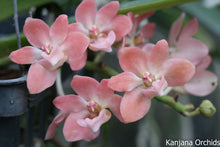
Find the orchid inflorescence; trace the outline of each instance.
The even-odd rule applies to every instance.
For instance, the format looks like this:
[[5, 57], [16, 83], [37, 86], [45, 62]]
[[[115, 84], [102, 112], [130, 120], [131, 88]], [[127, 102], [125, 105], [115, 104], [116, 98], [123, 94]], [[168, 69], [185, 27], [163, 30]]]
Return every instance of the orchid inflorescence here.
[[[164, 39], [158, 41], [155, 45], [148, 40], [154, 33], [156, 25], [153, 23], [148, 23], [139, 27], [141, 21], [154, 14], [154, 11], [137, 16], [130, 12], [126, 15], [118, 15], [119, 2], [113, 1], [109, 3], [97, 11], [97, 6], [95, 0], [83, 0], [76, 10], [75, 15], [76, 22], [69, 25], [67, 15], [60, 15], [50, 27], [46, 23], [39, 19], [31, 18], [27, 18], [24, 27], [24, 33], [31, 46], [26, 46], [12, 52], [9, 57], [14, 62], [20, 64], [31, 64], [28, 72], [27, 81], [27, 86], [30, 93], [35, 94], [39, 93], [52, 86], [56, 80], [57, 74], [57, 69], [61, 67], [65, 62], [69, 63], [70, 67], [73, 71], [82, 69], [86, 65], [87, 59], [87, 49], [94, 51], [111, 52], [115, 48], [120, 65], [123, 72], [111, 77], [108, 79], [104, 79], [99, 82], [90, 77], [75, 75], [71, 83], [71, 87], [75, 91], [77, 95], [62, 95], [55, 98], [53, 103], [60, 111], [49, 126], [45, 139], [53, 138], [55, 127], [64, 120], [63, 134], [66, 140], [71, 141], [85, 140], [89, 141], [95, 138], [99, 135], [101, 125], [106, 122], [111, 118], [111, 111], [122, 123], [128, 123], [137, 121], [144, 117], [149, 110], [152, 98], [160, 96], [168, 96], [171, 91], [178, 92], [184, 94], [188, 93], [197, 96], [205, 96], [213, 92], [217, 85], [217, 78], [215, 74], [207, 70], [211, 62], [208, 46], [202, 42], [192, 37], [196, 32], [198, 28], [198, 21], [194, 18], [181, 29], [185, 14], [183, 13], [173, 24], [170, 30], [169, 38], [168, 42]], [[123, 96], [114, 93], [116, 92], [123, 92]], [[117, 45], [113, 47], [117, 42]]]

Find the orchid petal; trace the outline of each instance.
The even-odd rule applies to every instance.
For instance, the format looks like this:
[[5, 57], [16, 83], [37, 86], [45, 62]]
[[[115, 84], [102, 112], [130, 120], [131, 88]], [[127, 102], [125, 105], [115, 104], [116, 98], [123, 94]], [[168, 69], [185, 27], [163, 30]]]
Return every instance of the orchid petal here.
[[108, 87], [109, 79], [103, 79], [98, 86], [96, 91], [97, 93], [97, 97], [92, 99], [98, 103], [98, 104], [102, 106], [102, 108], [110, 108], [110, 109], [116, 116], [119, 120], [123, 122], [120, 112], [120, 105], [122, 97], [116, 94], [114, 94], [114, 91]]
[[45, 136], [45, 140], [46, 140], [50, 139], [54, 137], [55, 131], [56, 126], [64, 120], [67, 115], [67, 113], [63, 111], [60, 111], [56, 117], [54, 118], [52, 122], [49, 126]]
[[212, 61], [211, 56], [208, 55], [203, 58], [202, 59], [196, 66], [196, 72], [204, 71], [211, 63], [211, 59]]
[[50, 62], [49, 61], [45, 59], [42, 59], [37, 62], [37, 63], [44, 67], [45, 69], [49, 70], [53, 71], [51, 70], [56, 70], [57, 69], [56, 66], [52, 66]]
[[124, 122], [124, 121], [121, 115], [120, 110], [120, 106], [122, 98], [121, 96], [115, 94], [115, 95], [110, 98], [112, 99], [108, 99], [112, 101], [109, 101], [108, 106], [108, 107], [117, 118], [122, 122]]
[[158, 91], [158, 89], [157, 91], [154, 87], [150, 87], [152, 88], [143, 89], [142, 88], [141, 93], [148, 98], [151, 99], [156, 96], [160, 95]]
[[137, 75], [137, 76], [142, 77], [143, 73], [144, 73], [148, 71], [148, 63], [147, 65], [148, 58], [146, 53], [142, 50], [136, 47], [128, 47], [130, 48], [126, 48], [123, 52], [121, 52], [119, 59], [120, 64], [121, 68], [125, 71], [132, 72]]
[[202, 58], [208, 55], [209, 49], [205, 44], [198, 40], [191, 38], [180, 38], [178, 42], [178, 51], [171, 54], [173, 55], [170, 56], [174, 57], [187, 59], [194, 63], [195, 64], [197, 64], [201, 59]]
[[49, 31], [49, 27], [46, 23], [39, 19], [34, 19], [29, 17], [29, 18], [26, 19], [25, 23], [24, 28], [23, 30], [26, 37], [30, 44], [38, 48], [40, 48], [45, 45], [49, 43], [50, 43]]
[[[147, 18], [148, 17], [149, 17], [154, 14], [154, 12], [150, 12], [142, 14], [137, 17], [136, 18], [133, 12], [129, 12], [128, 15], [128, 16], [131, 20], [132, 24], [133, 24], [132, 29], [129, 34], [131, 36], [135, 35], [135, 30], [136, 32], [137, 27], [143, 19]], [[148, 31], [151, 32], [152, 32], [153, 31], [154, 34], [154, 27], [153, 29], [152, 27], [153, 30], [152, 31], [150, 29], [150, 27]], [[145, 35], [145, 33], [142, 34]], [[145, 28], [144, 30], [146, 30]]]
[[158, 81], [156, 81], [152, 83], [152, 87], [157, 91], [158, 95], [161, 95], [159, 96], [163, 95], [165, 87], [166, 89], [168, 85], [168, 84], [163, 75], [162, 78]]
[[77, 121], [85, 116], [85, 114], [79, 113], [71, 113], [67, 118], [65, 121], [63, 129], [63, 133], [66, 140], [69, 141], [74, 142], [72, 141], [84, 140], [89, 141], [96, 138], [99, 134], [99, 131], [95, 132], [92, 131], [91, 128], [87, 127], [83, 127], [78, 124]]
[[183, 14], [172, 24], [169, 35], [169, 46], [171, 47], [176, 46], [177, 36], [179, 35], [182, 23], [185, 17], [185, 13], [181, 13]]
[[119, 7], [119, 2], [117, 1], [113, 1], [111, 2], [99, 9], [98, 13], [97, 11], [96, 19], [96, 23], [98, 26], [102, 26], [108, 24], [117, 14]]
[[31, 46], [27, 46], [25, 47], [24, 47], [12, 52], [9, 56], [10, 59], [14, 62], [18, 64], [31, 64], [35, 62], [40, 59], [41, 59], [41, 52], [43, 52], [39, 49]]
[[192, 37], [196, 32], [198, 28], [198, 24], [199, 26], [197, 19], [195, 18], [191, 20], [190, 21], [190, 22], [184, 26], [180, 34], [179, 38]]
[[81, 57], [77, 58], [69, 58], [69, 63], [72, 70], [78, 70], [82, 69], [85, 65], [87, 60], [87, 52], [85, 51], [83, 55]]
[[54, 65], [52, 65], [51, 62], [47, 61], [49, 60], [43, 59], [39, 60], [37, 63], [39, 64], [49, 71], [54, 71], [58, 68], [63, 65], [63, 63], [67, 60], [67, 56], [63, 56], [65, 57], [61, 59]]
[[82, 24], [78, 23], [72, 23], [68, 25], [68, 31], [69, 33], [74, 32], [81, 32], [86, 33], [88, 30], [85, 28], [84, 28]]
[[108, 28], [109, 30], [113, 30], [115, 32], [116, 36], [116, 41], [119, 41], [120, 40], [131, 31], [132, 27], [132, 23], [129, 17], [127, 16], [121, 15], [117, 15], [111, 22], [107, 27], [106, 25], [106, 29]]
[[89, 38], [83, 34], [79, 32], [73, 32], [69, 34], [68, 35], [64, 41], [62, 46], [61, 49], [62, 47], [64, 51], [68, 56], [70, 58], [78, 58], [82, 56], [86, 50], [89, 44]]
[[80, 76], [76, 75], [77, 76], [74, 76], [72, 81], [71, 84], [72, 87], [75, 92], [80, 96], [88, 101], [92, 98], [97, 96], [96, 92], [97, 94], [96, 90], [99, 84], [95, 79], [88, 77], [84, 76]]
[[68, 31], [68, 22], [67, 15], [60, 15], [55, 21], [51, 27], [49, 32], [50, 38], [53, 40], [51, 40], [53, 44], [58, 44], [62, 43], [67, 35]]
[[97, 97], [95, 98], [93, 98], [93, 100], [100, 104], [103, 108], [107, 108], [111, 103], [114, 104], [113, 100], [112, 102], [112, 97], [115, 95], [113, 90], [108, 87], [109, 79], [105, 79], [101, 80], [101, 81], [97, 87], [96, 91], [97, 93]]
[[155, 23], [149, 23], [145, 25], [141, 28], [140, 32], [143, 34], [143, 35], [145, 39], [147, 39], [153, 36], [155, 31], [156, 25]]
[[193, 64], [187, 60], [183, 59], [172, 58], [168, 60], [164, 63], [164, 75], [166, 80], [168, 84], [168, 86], [180, 86], [184, 84], [190, 80], [193, 76], [195, 72], [195, 68]]
[[132, 25], [133, 23], [131, 31], [129, 32], [129, 36], [134, 36], [135, 35], [138, 24], [136, 20], [135, 16], [133, 12], [128, 12], [127, 16], [131, 19]]
[[120, 56], [121, 52], [122, 52], [126, 49], [125, 45], [126, 47], [126, 37], [123, 37], [122, 41], [121, 46], [117, 48], [117, 53], [118, 59]]
[[91, 128], [94, 133], [99, 131], [100, 128], [102, 124], [103, 124], [108, 121], [111, 117], [111, 113], [108, 110], [105, 109], [101, 110], [101, 111], [98, 116], [93, 118], [94, 119], [87, 118], [83, 119], [79, 119], [77, 122], [80, 126], [84, 127], [88, 127]]
[[29, 90], [30, 93], [33, 94], [39, 93], [46, 89], [47, 88], [53, 85], [56, 79], [56, 70], [52, 71], [50, 71], [44, 68], [44, 67], [37, 63], [35, 63], [31, 65], [28, 72], [27, 82], [27, 86]]
[[130, 72], [124, 72], [122, 73], [112, 77], [111, 78], [109, 81], [109, 82], [108, 86], [112, 89], [120, 92], [126, 91], [130, 91], [137, 87], [138, 85], [142, 84], [142, 79], [136, 76], [134, 73]]
[[59, 109], [67, 112], [77, 112], [87, 109], [86, 104], [87, 106], [87, 102], [82, 98], [78, 96], [74, 95], [64, 95], [66, 96], [61, 96], [57, 97], [53, 100], [53, 104]]
[[198, 73], [197, 72], [194, 76], [189, 82], [184, 85], [185, 90], [191, 94], [198, 96], [205, 96], [209, 94], [215, 90], [217, 85], [217, 76], [213, 73], [205, 70], [202, 72]]
[[157, 71], [163, 64], [167, 59], [169, 55], [169, 51], [168, 42], [167, 44], [166, 40], [161, 40], [157, 42], [157, 43], [152, 50], [149, 56], [148, 61], [148, 66], [150, 71], [154, 73], [158, 72]]
[[129, 92], [126, 92], [123, 98], [122, 99], [120, 109], [122, 116], [122, 117], [126, 123], [134, 122], [144, 117], [148, 111], [150, 107], [151, 103], [151, 97], [149, 97], [149, 98], [142, 94], [141, 91], [142, 88], [137, 88]]
[[76, 22], [81, 23], [86, 27], [88, 28], [92, 25], [94, 24], [95, 20], [96, 13], [97, 11], [97, 6], [95, 0], [83, 0], [82, 2], [77, 8], [75, 12], [75, 14]]
[[112, 31], [110, 31], [107, 36], [108, 37], [100, 37], [96, 40], [95, 41], [94, 43], [90, 43], [89, 48], [94, 51], [97, 51], [102, 50], [106, 52], [111, 52], [112, 50], [111, 45], [112, 47], [112, 45], [115, 41], [115, 39], [116, 37], [114, 32]]
[[143, 51], [149, 56], [152, 50], [155, 46], [155, 44], [151, 43], [146, 43], [142, 48]]

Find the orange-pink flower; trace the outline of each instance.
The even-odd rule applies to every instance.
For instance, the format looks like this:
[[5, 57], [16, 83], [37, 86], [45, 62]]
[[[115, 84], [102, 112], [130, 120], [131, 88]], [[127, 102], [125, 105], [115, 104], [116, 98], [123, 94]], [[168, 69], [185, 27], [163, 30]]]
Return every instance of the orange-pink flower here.
[[98, 11], [97, 10], [97, 6], [95, 0], [83, 0], [82, 2], [77, 8], [75, 13], [76, 23], [71, 24], [69, 28], [70, 31], [78, 31], [82, 32], [87, 35], [90, 40], [89, 48], [94, 51], [102, 50], [107, 52], [111, 52], [112, 50], [111, 46], [112, 46], [115, 41], [118, 41], [122, 39], [122, 37], [129, 33], [132, 27], [132, 23], [128, 16], [122, 15], [117, 15], [117, 14], [119, 7], [119, 2], [117, 1], [113, 1], [103, 7]]
[[136, 17], [133, 12], [129, 12], [128, 15], [131, 20], [133, 24], [132, 29], [129, 33], [126, 38], [126, 46], [136, 46], [140, 47], [140, 46], [145, 44], [146, 43], [146, 39], [148, 39], [152, 36], [153, 36], [155, 30], [156, 24], [154, 23], [148, 23], [144, 24], [139, 30], [139, 26], [141, 22], [142, 21], [147, 18], [153, 15], [154, 13], [155, 12], [150, 12], [139, 15]]
[[85, 65], [86, 59], [84, 56], [86, 50], [89, 42], [88, 38], [83, 34], [79, 32], [68, 33], [68, 20], [66, 15], [60, 15], [55, 21], [50, 28], [46, 23], [39, 19], [29, 18], [26, 19], [24, 27], [24, 33], [27, 39], [32, 46], [26, 46], [22, 48], [12, 52], [9, 57], [13, 62], [20, 64], [31, 64], [28, 72], [27, 83], [28, 88], [30, 93], [34, 94], [40, 92], [53, 85], [56, 79], [56, 69], [63, 65], [64, 62], [69, 61], [70, 65], [73, 70], [79, 70]]
[[63, 131], [65, 139], [68, 141], [86, 140], [88, 141], [93, 139], [97, 137], [99, 133], [101, 125], [106, 122], [111, 118], [111, 112], [105, 108], [109, 108], [121, 121], [123, 121], [120, 113], [120, 108], [121, 96], [114, 94], [114, 91], [107, 87], [108, 80], [106, 78], [99, 83], [95, 80], [89, 77], [78, 76], [74, 76], [73, 80], [71, 84], [72, 87], [78, 95], [72, 95], [60, 96], [56, 98], [53, 102], [56, 107], [62, 111], [58, 115], [53, 121], [49, 127], [47, 132], [46, 139], [49, 139], [53, 137], [55, 126], [65, 119]]
[[198, 28], [198, 23], [197, 19], [194, 18], [181, 29], [182, 23], [185, 17], [185, 16], [184, 12], [172, 25], [169, 36], [169, 45], [171, 52], [171, 57], [178, 58], [182, 58], [187, 59], [193, 63], [194, 65], [198, 64], [203, 57], [207, 55], [208, 55], [209, 49], [207, 45], [200, 41], [192, 37], [196, 32]]
[[164, 91], [167, 86], [179, 86], [184, 84], [190, 80], [194, 74], [195, 70], [193, 65], [188, 60], [182, 59], [168, 59], [169, 53], [169, 49], [168, 44], [165, 40], [161, 40], [155, 45], [149, 55], [144, 51], [139, 48], [135, 47], [131, 47], [127, 48], [120, 54], [119, 59], [120, 65], [124, 72], [118, 75], [111, 77], [108, 86], [112, 89], [121, 92], [125, 92], [124, 96], [121, 103], [120, 110], [123, 118], [125, 122], [133, 122], [138, 120], [142, 118], [148, 111], [150, 107], [151, 100], [154, 96], [163, 95]]
[[207, 45], [200, 41], [192, 37], [196, 32], [198, 28], [198, 22], [195, 18], [191, 20], [184, 26], [182, 30], [181, 29], [182, 23], [184, 19], [185, 15], [184, 12], [172, 25], [169, 36], [169, 43], [171, 55], [171, 58], [180, 58], [187, 59], [192, 62], [195, 66], [196, 71], [195, 74], [192, 79], [183, 86], [181, 87], [175, 88], [179, 91], [182, 91], [188, 93], [198, 96], [204, 96], [209, 94], [214, 91], [217, 85], [217, 76], [213, 73], [205, 69], [210, 65], [211, 61], [211, 57], [207, 54], [209, 53], [209, 49]]

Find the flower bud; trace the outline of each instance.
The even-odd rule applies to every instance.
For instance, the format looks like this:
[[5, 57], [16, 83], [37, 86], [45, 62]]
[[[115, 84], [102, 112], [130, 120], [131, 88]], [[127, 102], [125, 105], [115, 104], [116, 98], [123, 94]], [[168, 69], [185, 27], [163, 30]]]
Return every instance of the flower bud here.
[[215, 114], [216, 110], [216, 109], [212, 103], [208, 100], [206, 100], [202, 101], [202, 102], [199, 107], [199, 108], [201, 115], [203, 115], [205, 117], [211, 117]]

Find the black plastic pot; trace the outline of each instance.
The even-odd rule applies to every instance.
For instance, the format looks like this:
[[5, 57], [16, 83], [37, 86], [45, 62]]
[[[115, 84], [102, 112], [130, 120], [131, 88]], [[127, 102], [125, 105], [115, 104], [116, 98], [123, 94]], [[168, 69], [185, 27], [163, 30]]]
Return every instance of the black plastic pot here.
[[26, 85], [26, 75], [25, 75], [18, 78], [5, 80], [0, 80], [0, 117], [7, 117], [18, 116], [24, 113], [27, 109], [28, 102], [28, 98], [29, 94]]
[[29, 94], [26, 85], [26, 80], [27, 76], [25, 75], [20, 77], [16, 78], [1, 80], [0, 81], [0, 147], [17, 147], [19, 146], [20, 130], [20, 116], [26, 112], [28, 107], [28, 100]]

